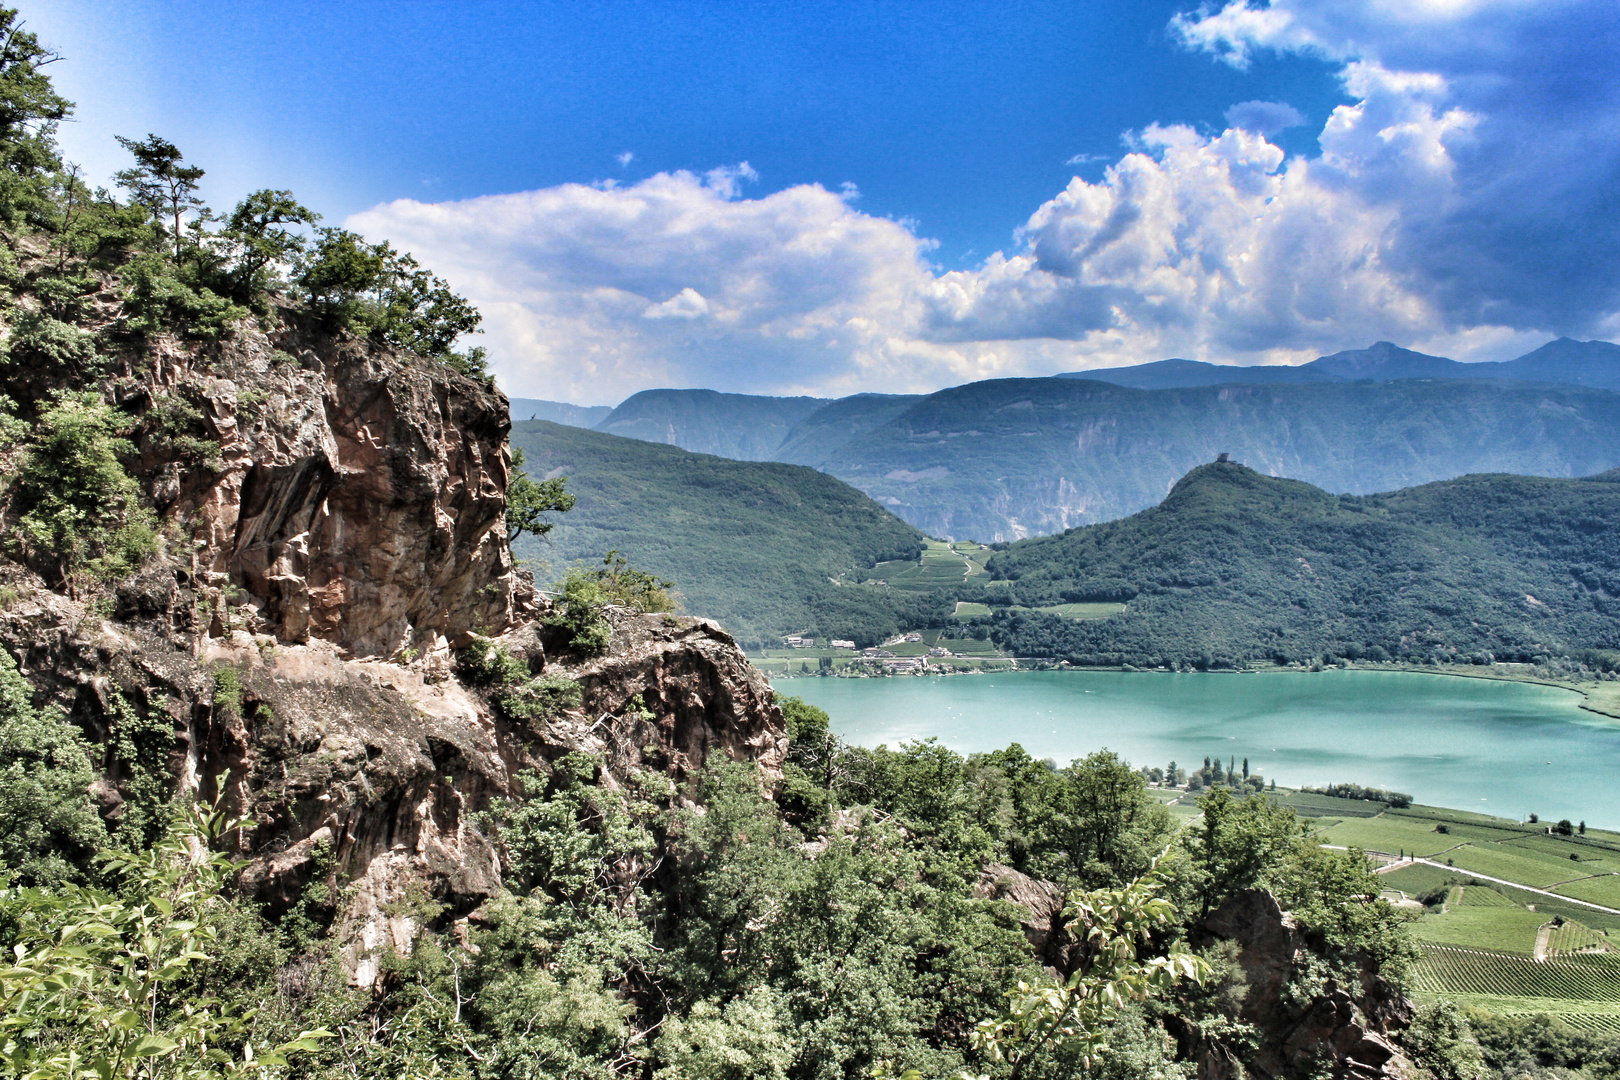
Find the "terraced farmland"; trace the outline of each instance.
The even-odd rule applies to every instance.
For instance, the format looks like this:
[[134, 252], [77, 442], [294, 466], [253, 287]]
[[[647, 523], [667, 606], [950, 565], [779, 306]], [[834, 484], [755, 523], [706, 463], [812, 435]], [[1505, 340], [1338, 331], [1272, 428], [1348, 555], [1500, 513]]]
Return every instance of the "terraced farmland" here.
[[1424, 992], [1592, 1000], [1620, 1004], [1620, 957], [1613, 954], [1581, 954], [1554, 957], [1540, 962], [1518, 954], [1439, 945], [1426, 945], [1414, 976], [1414, 988]]

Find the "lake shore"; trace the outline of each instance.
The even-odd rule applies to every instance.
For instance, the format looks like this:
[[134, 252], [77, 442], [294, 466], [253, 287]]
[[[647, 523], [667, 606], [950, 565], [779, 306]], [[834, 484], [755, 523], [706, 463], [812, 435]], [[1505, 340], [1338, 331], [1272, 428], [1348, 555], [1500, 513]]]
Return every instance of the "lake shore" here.
[[[1578, 708], [1609, 719], [1620, 720], [1620, 682], [1577, 681], [1538, 674], [1532, 665], [1501, 665], [1506, 669], [1467, 665], [1422, 665], [1394, 662], [1350, 663], [1338, 669], [1436, 675], [1479, 680], [1532, 684], [1568, 690], [1582, 696]], [[1205, 674], [1311, 674], [1311, 670], [1298, 667], [1257, 666], [1240, 669], [1222, 669]], [[821, 675], [814, 672], [802, 673], [784, 672], [768, 676], [773, 682], [777, 679], [813, 679], [821, 677], [851, 678], [916, 677], [920, 672], [902, 672], [889, 675]], [[1183, 672], [1127, 667], [1064, 667], [1055, 670], [1092, 671], [1128, 671], [1171, 675]], [[985, 670], [953, 674], [986, 674]], [[1021, 667], [1019, 671], [1042, 670], [1041, 668]], [[1531, 668], [1531, 671], [1515, 671], [1514, 668]], [[929, 676], [948, 673], [929, 671]], [[1008, 674], [1003, 668], [998, 674]]]
[[961, 754], [994, 750], [1016, 741], [1035, 757], [1066, 761], [1105, 747], [1141, 765], [1212, 755], [1248, 757], [1253, 770], [1288, 787], [1348, 782], [1410, 793], [1423, 802], [1520, 819], [1530, 814], [1620, 825], [1620, 801], [1593, 763], [1620, 757], [1620, 727], [1611, 715], [1588, 708], [1579, 688], [1519, 672], [1439, 680], [1408, 677], [1447, 671], [1389, 664], [1290, 672], [1312, 678], [1263, 677], [1263, 671], [1194, 673], [1184, 678], [1148, 678], [1149, 672], [1090, 669], [1027, 671], [970, 677], [811, 678], [777, 683], [781, 691], [827, 709], [840, 736], [857, 745], [892, 745], [932, 737]]

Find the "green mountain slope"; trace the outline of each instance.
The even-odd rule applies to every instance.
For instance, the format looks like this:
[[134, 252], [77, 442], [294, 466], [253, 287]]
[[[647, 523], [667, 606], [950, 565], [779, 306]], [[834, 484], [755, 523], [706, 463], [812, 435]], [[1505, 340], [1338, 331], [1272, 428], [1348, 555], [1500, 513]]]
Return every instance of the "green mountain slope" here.
[[994, 603], [1034, 606], [1093, 600], [1128, 601], [1124, 614], [1085, 623], [1003, 608], [994, 615], [996, 638], [1021, 655], [1069, 656], [1092, 662], [1227, 664], [1256, 659], [1309, 661], [1325, 653], [1355, 657], [1520, 659], [1592, 649], [1620, 649], [1620, 470], [1581, 480], [1481, 474], [1372, 496], [1336, 496], [1303, 482], [1266, 477], [1239, 464], [1199, 466], [1178, 482], [1161, 505], [1128, 518], [1012, 545], [987, 564], [993, 576], [1013, 583], [985, 593]]
[[891, 421], [924, 397], [920, 395], [859, 394], [829, 402], [807, 416], [794, 427], [773, 454], [773, 459], [798, 464], [817, 466], [849, 440]]
[[1585, 476], [1620, 463], [1620, 393], [1599, 389], [1466, 381], [1364, 382], [1139, 390], [1080, 379], [993, 379], [931, 394], [888, 423], [852, 439], [826, 458], [821, 467], [850, 482], [929, 534], [950, 538], [1011, 540], [1119, 517], [1158, 503], [1180, 475], [1224, 451], [1265, 473], [1295, 477], [1334, 491], [1385, 491], [1473, 472], [1505, 472], [1549, 476]]
[[597, 560], [610, 548], [623, 552], [635, 565], [673, 580], [684, 597], [685, 611], [718, 619], [747, 646], [802, 630], [872, 644], [903, 628], [940, 620], [951, 604], [934, 596], [831, 581], [886, 560], [920, 558], [924, 537], [850, 486], [815, 470], [786, 464], [739, 462], [542, 421], [526, 421], [514, 424], [510, 442], [526, 454], [528, 471], [537, 476], [565, 475], [578, 503], [546, 538], [522, 537], [514, 547], [520, 559], [547, 562], [553, 578], [577, 560]]
[[595, 426], [597, 430], [615, 435], [678, 446], [692, 451], [748, 461], [772, 461], [778, 448], [797, 423], [827, 403], [827, 399], [805, 397], [792, 398], [720, 393], [712, 390], [683, 390], [661, 389], [640, 392], [625, 400]]

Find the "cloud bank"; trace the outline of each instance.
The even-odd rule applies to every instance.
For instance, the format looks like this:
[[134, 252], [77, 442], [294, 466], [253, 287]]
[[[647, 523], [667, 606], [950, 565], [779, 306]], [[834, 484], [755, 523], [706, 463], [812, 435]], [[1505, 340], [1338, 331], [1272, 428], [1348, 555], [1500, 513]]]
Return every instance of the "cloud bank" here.
[[631, 184], [572, 185], [451, 203], [392, 202], [351, 218], [349, 226], [411, 250], [481, 306], [502, 385], [523, 395], [609, 403], [652, 385], [782, 393], [929, 390], [970, 379], [1146, 361], [1173, 355], [1226, 362], [1288, 362], [1384, 339], [1469, 360], [1511, 356], [1555, 335], [1615, 336], [1620, 326], [1620, 30], [1609, 0], [1276, 0], [1264, 8], [1239, 1], [1175, 19], [1170, 29], [1188, 49], [1240, 68], [1265, 51], [1311, 54], [1337, 63], [1350, 104], [1334, 109], [1318, 135], [1319, 153], [1288, 158], [1268, 137], [1305, 119], [1282, 101], [1235, 102], [1220, 133], [1167, 123], [1129, 134], [1127, 151], [1094, 183], [1078, 178], [1033, 212], [1010, 246], [974, 269], [941, 273], [928, 262], [932, 244], [905, 224], [858, 212], [852, 186], [836, 194], [811, 184], [748, 198], [758, 175], [745, 163], [701, 175], [668, 172]]

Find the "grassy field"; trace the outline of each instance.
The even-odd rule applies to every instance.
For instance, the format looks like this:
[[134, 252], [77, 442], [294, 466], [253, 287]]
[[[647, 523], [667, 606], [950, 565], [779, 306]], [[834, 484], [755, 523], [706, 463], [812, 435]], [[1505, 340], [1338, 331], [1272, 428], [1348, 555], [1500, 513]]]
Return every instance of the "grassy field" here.
[[[962, 585], [969, 575], [988, 576], [981, 562], [975, 561], [969, 552], [957, 552], [956, 546], [937, 541], [927, 541], [919, 562], [882, 562], [867, 572], [869, 580], [881, 580], [890, 587], [915, 592], [931, 592], [937, 590], [953, 590]], [[978, 545], [960, 545], [976, 553]]]
[[[1277, 802], [1290, 807], [1301, 817], [1317, 819], [1373, 817], [1383, 811], [1383, 803], [1348, 799], [1306, 792], [1280, 792], [1273, 796]], [[1319, 828], [1329, 827], [1324, 821], [1318, 820]]]
[[1057, 615], [1064, 618], [1079, 620], [1102, 619], [1126, 611], [1126, 605], [1122, 603], [1096, 602], [1068, 603], [1034, 609], [1042, 612]]
[[1421, 943], [1487, 949], [1530, 956], [1535, 946], [1538, 930], [1550, 916], [1516, 906], [1492, 907], [1465, 905], [1447, 909], [1444, 913], [1426, 915], [1414, 925], [1414, 934]]

